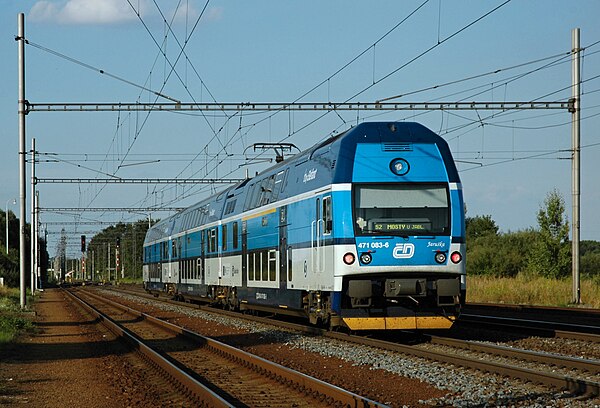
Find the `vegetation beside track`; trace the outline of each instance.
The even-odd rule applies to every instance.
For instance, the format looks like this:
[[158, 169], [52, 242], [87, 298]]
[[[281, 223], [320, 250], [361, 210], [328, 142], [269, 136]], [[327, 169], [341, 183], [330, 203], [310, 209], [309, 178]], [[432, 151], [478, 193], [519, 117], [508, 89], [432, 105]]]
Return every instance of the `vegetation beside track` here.
[[[0, 287], [0, 345], [8, 343], [14, 340], [21, 333], [26, 331], [33, 330], [33, 324], [30, 313], [21, 311], [19, 303], [19, 289], [13, 288]], [[28, 302], [32, 301], [28, 298]]]
[[[541, 277], [529, 277], [523, 273], [511, 278], [506, 278], [490, 276], [469, 276], [467, 284], [467, 302], [482, 303], [498, 303], [540, 306], [552, 306], [565, 307], [572, 306], [572, 279], [556, 279]], [[592, 308], [600, 308], [600, 278], [581, 278], [581, 294], [582, 306]]]

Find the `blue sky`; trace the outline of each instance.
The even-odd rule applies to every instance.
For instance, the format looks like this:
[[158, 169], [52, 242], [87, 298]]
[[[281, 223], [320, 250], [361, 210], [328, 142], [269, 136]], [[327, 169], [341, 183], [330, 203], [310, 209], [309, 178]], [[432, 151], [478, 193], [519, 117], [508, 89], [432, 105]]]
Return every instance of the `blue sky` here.
[[[24, 12], [26, 21], [26, 97], [31, 103], [72, 102], [149, 102], [156, 98], [142, 87], [185, 102], [290, 102], [315, 89], [300, 100], [308, 102], [371, 101], [402, 94], [398, 102], [567, 100], [570, 96], [571, 72], [571, 29], [579, 27], [584, 50], [581, 138], [581, 238], [600, 240], [600, 217], [595, 216], [600, 198], [600, 134], [600, 77], [600, 1], [445, 1], [276, 1], [124, 0], [3, 0], [0, 15], [2, 147], [0, 151], [0, 203], [3, 207], [18, 195], [17, 46], [17, 13]], [[30, 113], [27, 118], [27, 144], [35, 136], [38, 151], [45, 153], [38, 167], [38, 177], [106, 177], [104, 173], [127, 177], [243, 177], [247, 169], [252, 174], [270, 165], [243, 150], [253, 142], [292, 142], [302, 149], [362, 121], [417, 120], [442, 135], [449, 143], [458, 163], [469, 216], [490, 214], [504, 232], [536, 226], [536, 214], [548, 192], [555, 189], [564, 196], [569, 220], [571, 215], [570, 113], [563, 111], [537, 110], [513, 112], [484, 111], [344, 112], [326, 114], [322, 112], [193, 114], [154, 112], [150, 114], [104, 113]], [[209, 187], [39, 184], [42, 207], [90, 207], [187, 206], [214, 192]], [[83, 212], [78, 214], [42, 213], [42, 222], [103, 220], [130, 221], [145, 215]], [[58, 235], [50, 235], [49, 255], [54, 256]], [[79, 226], [76, 233], [88, 233], [98, 227]]]

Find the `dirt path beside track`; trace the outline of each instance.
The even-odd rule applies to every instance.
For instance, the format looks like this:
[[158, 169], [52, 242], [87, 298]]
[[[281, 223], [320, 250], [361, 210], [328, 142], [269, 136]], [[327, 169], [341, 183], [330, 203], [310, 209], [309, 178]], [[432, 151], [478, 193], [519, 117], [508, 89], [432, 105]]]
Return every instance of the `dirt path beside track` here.
[[145, 375], [146, 369], [136, 355], [127, 351], [110, 332], [65, 299], [66, 295], [56, 288], [44, 292], [35, 304], [36, 318], [36, 333], [26, 335], [13, 345], [0, 349], [0, 406], [13, 407], [26, 405], [36, 407], [132, 407], [161, 406], [157, 394], [160, 390], [149, 386]]

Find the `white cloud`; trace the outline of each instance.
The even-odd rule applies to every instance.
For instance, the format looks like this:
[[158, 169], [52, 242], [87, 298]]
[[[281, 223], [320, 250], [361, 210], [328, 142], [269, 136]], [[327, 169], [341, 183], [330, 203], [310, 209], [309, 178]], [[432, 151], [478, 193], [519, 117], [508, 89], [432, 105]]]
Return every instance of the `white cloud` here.
[[[68, 0], [60, 2], [44, 0], [40, 0], [34, 4], [29, 14], [29, 18], [33, 21], [55, 22], [62, 24], [82, 24], [80, 25], [95, 24], [99, 25], [108, 24], [117, 24], [132, 21], [137, 18], [135, 13], [127, 1], [121, 0]], [[147, 1], [143, 0], [141, 4], [137, 1], [133, 1], [134, 6], [140, 5], [140, 9]]]
[[221, 20], [221, 19], [223, 15], [224, 11], [223, 7], [209, 7], [206, 12], [206, 19], [210, 21], [216, 21]]
[[[124, 0], [38, 0], [31, 8], [28, 19], [35, 22], [46, 22], [62, 24], [83, 25], [97, 25], [122, 24], [137, 20], [136, 10], [144, 18], [161, 18], [154, 5], [148, 0], [130, 0], [136, 11], [134, 11], [128, 1]], [[195, 1], [181, 3], [175, 14], [175, 22], [185, 22], [187, 17], [188, 22], [193, 22], [199, 17], [200, 9]], [[215, 21], [221, 20], [223, 13], [223, 7], [208, 7], [202, 20]], [[165, 14], [172, 15], [173, 11]]]

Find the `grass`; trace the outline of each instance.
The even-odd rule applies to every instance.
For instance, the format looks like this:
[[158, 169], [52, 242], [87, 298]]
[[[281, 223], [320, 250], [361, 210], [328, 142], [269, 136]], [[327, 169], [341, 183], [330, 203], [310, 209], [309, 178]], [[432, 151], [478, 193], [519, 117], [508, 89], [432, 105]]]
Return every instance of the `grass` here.
[[20, 333], [33, 329], [33, 324], [29, 317], [21, 311], [19, 303], [19, 289], [0, 287], [0, 345], [13, 341]]
[[[515, 278], [496, 278], [485, 276], [467, 276], [467, 301], [477, 303], [499, 303], [529, 305], [566, 307], [572, 305], [572, 279], [556, 280], [537, 277], [532, 278], [519, 275]], [[600, 308], [600, 279], [582, 279], [580, 281], [582, 307]]]

